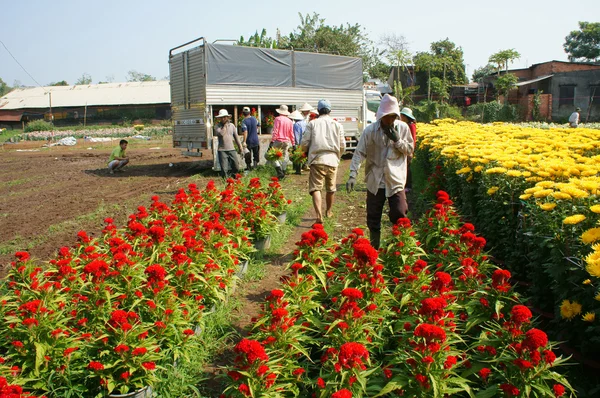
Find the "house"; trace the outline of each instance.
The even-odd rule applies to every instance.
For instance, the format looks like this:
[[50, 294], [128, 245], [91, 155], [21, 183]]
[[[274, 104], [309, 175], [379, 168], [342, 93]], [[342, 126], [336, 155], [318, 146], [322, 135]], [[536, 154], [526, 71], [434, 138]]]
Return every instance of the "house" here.
[[[516, 89], [511, 91], [508, 99], [509, 103], [520, 105], [524, 119], [531, 121], [534, 97], [538, 93], [540, 115], [545, 119], [565, 123], [569, 116], [577, 107], [581, 108], [581, 120], [585, 122], [600, 121], [600, 64], [590, 63], [558, 61], [554, 60], [545, 63], [535, 64], [528, 68], [508, 70], [508, 72], [517, 76], [518, 80]], [[487, 87], [495, 82], [497, 75], [491, 75], [484, 78], [482, 84]]]
[[114, 83], [66, 86], [57, 86], [24, 88], [16, 89], [0, 98], [0, 127], [20, 128], [29, 121], [39, 119], [53, 120], [56, 125], [75, 125], [86, 122], [101, 123], [114, 123], [126, 120], [132, 121], [138, 119], [170, 119], [171, 107], [169, 80], [162, 81]]

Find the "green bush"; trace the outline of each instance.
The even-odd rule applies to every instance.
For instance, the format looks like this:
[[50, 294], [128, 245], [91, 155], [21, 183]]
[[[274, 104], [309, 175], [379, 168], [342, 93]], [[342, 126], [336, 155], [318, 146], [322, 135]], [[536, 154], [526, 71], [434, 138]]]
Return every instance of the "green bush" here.
[[[517, 105], [504, 104], [498, 103], [496, 100], [491, 102], [474, 104], [467, 109], [467, 119], [473, 121], [488, 123], [500, 121], [505, 122], [515, 122], [520, 120], [519, 111]], [[483, 114], [483, 120], [481, 119]]]
[[50, 131], [54, 130], [54, 128], [53, 124], [42, 119], [32, 121], [28, 122], [24, 129], [24, 132], [45, 131]]
[[442, 103], [435, 101], [423, 100], [413, 107], [413, 111], [415, 116], [419, 122], [427, 123], [435, 119], [451, 118], [452, 119], [459, 120], [463, 119], [461, 108], [446, 103]]

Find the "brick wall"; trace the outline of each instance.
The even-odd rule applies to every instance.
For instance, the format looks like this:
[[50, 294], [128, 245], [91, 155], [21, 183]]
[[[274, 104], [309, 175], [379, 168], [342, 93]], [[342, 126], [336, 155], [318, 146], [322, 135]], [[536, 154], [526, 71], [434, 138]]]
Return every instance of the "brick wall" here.
[[564, 62], [552, 61], [550, 62], [534, 65], [530, 68], [532, 69], [531, 78], [534, 78], [551, 74], [569, 72], [589, 70], [600, 70], [600, 65], [582, 64]]

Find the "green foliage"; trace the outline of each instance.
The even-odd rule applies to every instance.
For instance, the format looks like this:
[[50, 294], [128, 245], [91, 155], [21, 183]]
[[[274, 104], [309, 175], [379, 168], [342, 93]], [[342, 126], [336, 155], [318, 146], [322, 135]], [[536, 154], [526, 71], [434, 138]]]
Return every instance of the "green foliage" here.
[[492, 64], [496, 64], [497, 66], [496, 70], [499, 72], [503, 68], [508, 72], [508, 65], [516, 59], [520, 58], [520, 53], [513, 49], [509, 49], [505, 50], [502, 50], [496, 53], [492, 54], [489, 58], [488, 62]]
[[26, 124], [24, 131], [25, 133], [37, 131], [50, 131], [54, 130], [54, 128], [53, 124], [42, 119], [38, 119], [38, 120], [31, 121]]
[[571, 31], [568, 36], [565, 37], [565, 42], [563, 45], [564, 50], [568, 55], [570, 61], [584, 60], [585, 61], [596, 61], [600, 59], [600, 23], [596, 22], [585, 22], [579, 21], [579, 30]]
[[518, 80], [517, 76], [511, 73], [506, 73], [496, 79], [495, 85], [498, 92], [499, 93], [505, 96], [505, 102], [508, 98], [508, 95], [511, 89], [514, 87]]
[[376, 60], [374, 64], [369, 67], [367, 71], [370, 78], [381, 79], [379, 80], [385, 81], [388, 79], [390, 72], [391, 66], [379, 60]]
[[519, 113], [517, 105], [503, 104], [494, 101], [492, 102], [475, 104], [467, 108], [467, 117], [469, 120], [487, 123], [500, 121], [505, 122], [514, 122], [519, 120]]
[[8, 93], [12, 90], [12, 88], [8, 86], [6, 82], [4, 82], [0, 77], [0, 97], [3, 96]]
[[413, 106], [413, 113], [418, 121], [427, 123], [435, 119], [449, 118], [458, 120], [462, 119], [461, 108], [448, 104], [435, 101], [424, 100]]
[[541, 101], [541, 95], [544, 91], [538, 90], [534, 95], [533, 100], [532, 118], [534, 121], [538, 121], [542, 120], [540, 111]]
[[92, 76], [87, 73], [83, 73], [81, 77], [77, 80], [75, 84], [78, 85], [87, 85], [92, 83]]
[[136, 70], [130, 70], [127, 74], [127, 81], [130, 82], [139, 82], [152, 81], [156, 81], [156, 78], [150, 75], [135, 71]]
[[259, 35], [257, 30], [254, 35], [250, 36], [247, 41], [246, 41], [242, 35], [238, 41], [239, 45], [252, 47], [267, 48], [278, 48], [277, 40], [267, 36], [267, 31], [263, 28], [260, 35]]
[[66, 80], [64, 80], [57, 82], [53, 82], [48, 85], [50, 86], [67, 86], [69, 85], [67, 81], [66, 83]]
[[493, 65], [488, 63], [484, 66], [476, 69], [473, 73], [472, 78], [473, 81], [478, 81], [484, 77], [491, 75], [496, 72], [496, 67]]

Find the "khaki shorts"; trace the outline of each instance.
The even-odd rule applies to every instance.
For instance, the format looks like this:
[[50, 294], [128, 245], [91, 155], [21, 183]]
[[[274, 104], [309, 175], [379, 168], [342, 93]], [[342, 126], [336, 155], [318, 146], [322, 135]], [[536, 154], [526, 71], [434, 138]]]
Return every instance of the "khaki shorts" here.
[[336, 192], [336, 185], [337, 167], [335, 167], [319, 164], [310, 164], [309, 185], [309, 193], [316, 191], [322, 191], [325, 184], [326, 192]]

